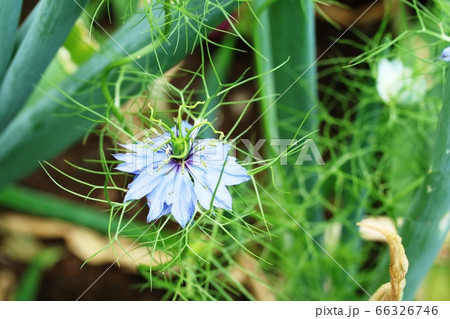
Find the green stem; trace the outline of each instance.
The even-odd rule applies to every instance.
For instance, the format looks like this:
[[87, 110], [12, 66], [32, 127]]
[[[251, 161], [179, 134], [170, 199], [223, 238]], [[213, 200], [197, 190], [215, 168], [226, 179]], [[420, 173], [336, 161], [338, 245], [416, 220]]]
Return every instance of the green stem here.
[[36, 299], [38, 292], [42, 276], [45, 270], [52, 267], [56, 263], [61, 259], [62, 253], [61, 249], [57, 247], [51, 247], [53, 248], [48, 248], [39, 253], [32, 261], [26, 270], [21, 279], [16, 291], [15, 296], [15, 300], [20, 301], [31, 301]]
[[[126, 132], [132, 135], [132, 130], [127, 126], [125, 117], [124, 116], [120, 109], [121, 103], [116, 103], [111, 94], [108, 87], [108, 77], [111, 71], [115, 69], [120, 68], [126, 65], [134, 62], [134, 63], [138, 64], [138, 60], [142, 57], [154, 51], [157, 47], [153, 43], [153, 42], [141, 49], [125, 57], [111, 63], [104, 68], [101, 75], [101, 84], [102, 92], [112, 112], [115, 117], [123, 127]], [[117, 100], [120, 102], [120, 99], [115, 99]]]

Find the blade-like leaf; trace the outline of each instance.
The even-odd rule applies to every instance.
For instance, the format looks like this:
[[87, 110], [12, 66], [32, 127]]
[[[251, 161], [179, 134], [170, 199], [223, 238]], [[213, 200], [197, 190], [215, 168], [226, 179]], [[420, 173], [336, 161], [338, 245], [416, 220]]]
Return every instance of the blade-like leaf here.
[[[38, 166], [38, 160], [43, 160], [51, 158], [81, 138], [92, 123], [84, 118], [77, 116], [68, 116], [63, 114], [73, 112], [72, 108], [62, 106], [61, 102], [67, 102], [67, 98], [55, 89], [44, 98], [29, 106], [14, 119], [0, 137], [0, 142], [3, 146], [0, 150], [0, 188], [28, 174]], [[100, 90], [91, 92], [88, 81], [98, 79], [98, 75], [111, 61], [123, 56], [128, 52], [132, 53], [151, 43], [152, 38], [148, 32], [149, 26], [142, 14], [135, 14], [105, 45], [101, 53], [96, 54], [87, 62], [71, 77], [61, 84], [61, 90], [74, 97], [80, 102], [89, 105], [103, 103], [104, 99]], [[160, 47], [148, 56], [148, 61], [144, 65], [151, 65], [147, 72], [160, 74], [158, 67], [157, 58], [163, 72], [178, 62], [196, 44], [198, 31], [185, 24], [164, 43], [164, 47]], [[218, 25], [224, 18], [223, 12], [215, 7], [205, 6], [203, 1], [196, 0], [188, 2], [192, 12], [210, 27]], [[129, 81], [124, 84], [123, 90], [137, 91], [136, 83]], [[228, 10], [232, 10], [234, 1], [218, 1]], [[189, 18], [190, 24], [200, 28], [199, 22]], [[163, 14], [154, 13], [155, 18]], [[208, 10], [205, 12], [199, 10]]]
[[31, 12], [22, 23], [17, 31], [15, 41], [15, 48], [19, 47], [25, 36], [30, 28], [36, 14], [39, 10], [41, 3], [42, 2], [38, 2]]
[[[267, 7], [262, 0], [257, 2], [260, 6], [258, 10], [260, 23], [256, 24], [254, 29], [255, 47], [262, 55], [255, 55], [259, 74], [269, 72], [264, 76], [259, 78], [262, 95], [270, 97], [261, 101], [263, 115], [262, 117], [265, 139], [285, 139], [300, 138], [317, 129], [318, 121], [315, 107], [317, 103], [317, 72], [315, 62], [315, 33], [314, 4], [312, 0], [285, 0], [273, 2]], [[292, 177], [298, 175], [293, 173], [293, 158], [288, 158], [288, 166], [276, 166], [278, 183], [287, 177]], [[313, 176], [305, 181], [297, 181], [308, 184], [310, 190], [317, 179]], [[268, 151], [273, 156], [280, 155], [275, 146], [270, 145]], [[268, 71], [280, 65], [283, 65], [272, 73]], [[313, 216], [321, 216], [314, 212]], [[297, 130], [301, 124], [301, 131]]]
[[[259, 16], [261, 24], [256, 24], [254, 33], [255, 37], [255, 46], [262, 56], [256, 55], [257, 65], [260, 74], [286, 62], [281, 68], [260, 78], [264, 96], [274, 96], [262, 101], [262, 111], [266, 113], [263, 118], [267, 138], [292, 138], [300, 124], [317, 102], [317, 77], [315, 63], [315, 46], [313, 1], [284, 0], [271, 3], [268, 7], [264, 8]], [[316, 129], [318, 124], [313, 112], [308, 117], [303, 127], [303, 131], [308, 133]]]
[[[316, 68], [314, 4], [312, 0], [283, 0], [271, 2], [267, 7], [267, 1], [256, 1], [260, 6], [257, 12], [260, 23], [256, 24], [254, 29], [255, 47], [262, 55], [256, 57], [258, 73], [263, 73], [282, 65], [278, 70], [271, 72], [260, 78], [261, 95], [270, 97], [261, 101], [263, 126], [266, 138], [275, 142], [279, 139], [298, 139], [317, 129], [318, 123], [316, 111], [311, 111], [317, 105], [317, 73]], [[287, 165], [283, 165], [279, 160], [275, 167], [274, 179], [276, 184], [296, 188], [301, 184], [305, 184], [307, 191], [311, 190], [317, 179], [316, 174], [310, 174], [307, 179], [302, 175], [296, 173], [294, 163], [296, 158], [288, 158]], [[301, 260], [299, 246], [290, 245], [286, 243], [282, 243], [284, 255], [290, 264], [295, 265], [294, 261]], [[306, 219], [311, 220], [321, 220], [323, 213], [317, 204], [305, 211]], [[292, 277], [293, 284], [287, 289], [296, 289], [303, 285], [301, 276], [296, 275]], [[268, 152], [273, 156], [279, 156], [281, 151], [270, 145]], [[296, 197], [293, 201], [303, 202], [302, 198]], [[287, 272], [294, 272], [298, 269], [293, 267]], [[287, 238], [294, 238], [295, 234], [288, 234]], [[319, 235], [314, 239], [320, 241]]]
[[[450, 128], [450, 74], [448, 74], [445, 85], [445, 92], [432, 155], [431, 165], [420, 188], [417, 192], [403, 224], [399, 231], [410, 265], [406, 278], [406, 286], [404, 292], [404, 300], [411, 300], [414, 296], [415, 292], [429, 270], [442, 246], [450, 227]], [[387, 260], [380, 264], [380, 270], [386, 267]], [[375, 284], [383, 282], [387, 277], [380, 277]]]
[[0, 2], [0, 24], [2, 47], [0, 51], [0, 83], [10, 61], [11, 55], [13, 51], [15, 38], [22, 5], [22, 0], [4, 0]]
[[410, 261], [410, 267], [406, 279], [406, 286], [404, 292], [404, 300], [412, 299], [416, 290], [430, 268], [443, 244], [450, 227], [450, 93], [450, 74], [446, 80], [443, 104], [438, 125], [430, 169], [414, 200], [411, 208], [399, 233], [402, 238], [407, 256]]
[[63, 43], [81, 12], [79, 5], [84, 6], [90, 0], [78, 0], [78, 4], [71, 0], [42, 0], [28, 31], [20, 45], [7, 70], [0, 89], [0, 132], [4, 129], [15, 115], [19, 112], [32, 91], [34, 86], [38, 81], [57, 51]]

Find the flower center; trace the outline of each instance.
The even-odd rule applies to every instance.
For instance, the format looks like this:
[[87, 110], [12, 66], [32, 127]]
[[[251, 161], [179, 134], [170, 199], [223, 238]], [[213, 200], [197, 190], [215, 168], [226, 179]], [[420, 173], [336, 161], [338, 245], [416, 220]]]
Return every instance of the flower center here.
[[187, 157], [189, 153], [189, 147], [188, 143], [186, 139], [182, 137], [179, 137], [172, 141], [172, 154], [173, 158], [178, 159], [183, 159]]

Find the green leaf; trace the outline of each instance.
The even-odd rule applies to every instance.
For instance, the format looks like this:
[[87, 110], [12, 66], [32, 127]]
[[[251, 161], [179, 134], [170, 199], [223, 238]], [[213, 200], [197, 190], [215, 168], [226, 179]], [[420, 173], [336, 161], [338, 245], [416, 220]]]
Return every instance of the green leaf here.
[[73, 62], [78, 65], [83, 63], [87, 61], [100, 47], [98, 43], [91, 35], [89, 30], [89, 26], [81, 18], [75, 23], [74, 27], [69, 34], [63, 46], [70, 52]]
[[[0, 180], [0, 188], [32, 172], [38, 165], [38, 161], [52, 158], [85, 135], [92, 122], [82, 117], [73, 115], [74, 109], [61, 105], [68, 102], [68, 98], [55, 88], [49, 94], [32, 105], [28, 105], [10, 124], [0, 137], [0, 142], [3, 146], [0, 150], [0, 172], [2, 176]], [[137, 14], [123, 25], [104, 46], [102, 51], [92, 56], [90, 60], [81, 66], [76, 73], [61, 84], [60, 89], [81, 103], [87, 105], [92, 105], [104, 103], [104, 98], [99, 88], [93, 92], [90, 81], [99, 81], [98, 76], [107, 65], [128, 53], [135, 52], [151, 43], [151, 39], [156, 37], [157, 31], [152, 29], [153, 36], [148, 32], [150, 28], [147, 21], [142, 14]], [[149, 66], [146, 71], [150, 73], [160, 74], [159, 68], [164, 72], [181, 60], [197, 44], [198, 31], [192, 27], [201, 28], [200, 22], [190, 18], [188, 24], [180, 25], [178, 31], [172, 33], [170, 38], [146, 57], [147, 61], [141, 65]], [[219, 24], [224, 18], [223, 12], [216, 7], [204, 6], [204, 1], [197, 0], [189, 2], [188, 10], [197, 18], [202, 17], [201, 21], [211, 28]], [[136, 93], [140, 87], [134, 81], [128, 81], [123, 85], [123, 90], [129, 93]], [[229, 11], [234, 8], [234, 1], [219, 1]], [[105, 108], [97, 108], [96, 112], [105, 112]], [[155, 11], [154, 16], [162, 16]], [[162, 11], [162, 7], [154, 9]], [[188, 19], [180, 13], [183, 19]], [[174, 25], [179, 20], [175, 19]]]
[[[267, 72], [265, 76], [259, 78], [262, 96], [268, 97], [261, 101], [263, 127], [265, 136], [268, 140], [279, 139], [298, 139], [311, 133], [318, 128], [318, 117], [315, 107], [317, 103], [317, 77], [315, 47], [315, 31], [314, 4], [312, 0], [285, 0], [272, 2], [268, 7], [263, 1], [256, 2], [261, 6], [257, 9], [259, 21], [255, 25], [254, 36], [256, 49], [261, 53], [255, 57], [259, 74]], [[294, 172], [295, 155], [288, 158], [288, 166], [281, 166], [277, 160], [275, 183], [285, 185], [289, 187], [293, 184], [307, 184], [307, 189], [311, 190], [318, 177], [314, 176], [304, 179]], [[273, 156], [278, 156], [281, 152], [268, 142], [268, 153]], [[272, 72], [267, 71], [281, 65], [280, 68]], [[312, 216], [320, 216], [320, 212], [312, 212]]]
[[4, 0], [0, 2], [0, 27], [2, 38], [2, 48], [0, 51], [0, 83], [10, 61], [11, 55], [13, 51], [15, 38], [20, 15], [21, 10], [22, 6], [22, 0]]
[[402, 227], [400, 233], [410, 265], [406, 278], [406, 284], [404, 292], [404, 300], [412, 299], [416, 290], [432, 265], [445, 240], [450, 227], [450, 128], [450, 74], [448, 74], [445, 85], [445, 91], [432, 157], [430, 169], [426, 176], [424, 181], [415, 198]]
[[[268, 97], [261, 101], [263, 126], [265, 137], [270, 141], [277, 139], [300, 139], [318, 128], [318, 120], [315, 108], [317, 101], [317, 73], [315, 61], [316, 57], [314, 5], [313, 0], [282, 0], [272, 2], [266, 7], [267, 1], [257, 1], [258, 22], [254, 30], [255, 46], [261, 55], [256, 55], [256, 62], [258, 73], [269, 72], [259, 79], [262, 96]], [[317, 174], [313, 173], [309, 175], [297, 173], [294, 164], [297, 156], [287, 158], [287, 166], [283, 166], [280, 160], [275, 164], [274, 183], [285, 189], [305, 189], [307, 193], [312, 189], [317, 179]], [[289, 243], [291, 238], [297, 238], [298, 229], [285, 231], [281, 245], [286, 264], [296, 265], [287, 269], [288, 272], [296, 274], [292, 276], [292, 284], [287, 286], [288, 294], [298, 295], [300, 287], [304, 286], [305, 279], [298, 275], [297, 261], [302, 258], [299, 248], [302, 244], [297, 242], [293, 245]], [[306, 219], [316, 221], [322, 219], [323, 212], [317, 204], [305, 210]], [[268, 142], [268, 153], [272, 156], [279, 156], [282, 150], [278, 150]], [[289, 194], [292, 202], [303, 202], [304, 198]], [[268, 71], [280, 65], [283, 65], [272, 73]], [[322, 241], [317, 234], [313, 240]]]
[[[315, 27], [313, 1], [285, 0], [271, 3], [268, 7], [260, 8], [262, 11], [258, 17], [260, 23], [255, 24], [254, 34], [255, 38], [255, 47], [262, 54], [255, 56], [259, 73], [264, 73], [287, 61], [281, 68], [260, 78], [260, 85], [264, 96], [272, 96], [262, 102], [262, 111], [267, 112], [263, 117], [265, 131], [267, 138], [292, 138], [301, 122], [307, 115], [310, 110], [314, 108], [317, 102], [317, 78], [315, 60], [315, 37], [314, 33]], [[303, 127], [303, 132], [309, 133], [317, 128], [318, 120], [313, 111], [308, 117]]]
[[42, 2], [38, 2], [31, 12], [22, 23], [17, 31], [15, 41], [15, 49], [17, 49], [18, 48], [28, 32], [36, 14], [39, 10], [41, 3]]
[[[406, 278], [406, 283], [403, 300], [411, 300], [414, 296], [416, 290], [428, 272], [443, 244], [450, 227], [450, 111], [450, 74], [448, 74], [445, 85], [443, 104], [438, 125], [429, 169], [420, 188], [417, 192], [403, 224], [399, 231], [409, 263], [409, 268]], [[383, 274], [376, 282], [375, 286], [386, 281], [387, 259], [380, 264], [378, 273]]]
[[[66, 38], [81, 12], [81, 8], [73, 1], [69, 0], [43, 0], [31, 24], [12, 61], [7, 70], [0, 89], [0, 132], [4, 129], [15, 115], [19, 112], [28, 98], [47, 67]], [[83, 6], [90, 0], [79, 0], [78, 3]]]

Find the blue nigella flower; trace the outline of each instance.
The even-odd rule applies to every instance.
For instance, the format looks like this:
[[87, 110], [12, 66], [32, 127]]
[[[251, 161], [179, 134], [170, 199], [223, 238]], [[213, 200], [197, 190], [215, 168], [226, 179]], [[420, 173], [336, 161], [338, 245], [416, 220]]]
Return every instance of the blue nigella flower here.
[[448, 47], [444, 49], [441, 54], [439, 58], [440, 59], [445, 61], [450, 62], [450, 47]]
[[[231, 146], [214, 139], [208, 139], [194, 140], [198, 131], [185, 121], [180, 121], [178, 126], [150, 141], [152, 142], [121, 145], [133, 153], [117, 154], [112, 155], [118, 160], [124, 161], [115, 168], [119, 170], [136, 175], [134, 179], [129, 185], [124, 201], [137, 200], [146, 196], [149, 209], [147, 223], [155, 220], [171, 212], [177, 222], [183, 227], [192, 219], [198, 201], [204, 209], [209, 209], [211, 205], [226, 210], [232, 210], [232, 198], [226, 186], [236, 185], [251, 179], [245, 169], [236, 162], [236, 158], [228, 155]], [[213, 194], [217, 188], [217, 190], [212, 203]]]

